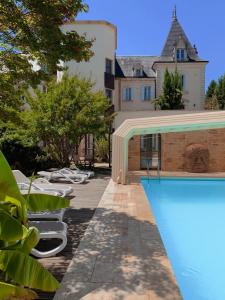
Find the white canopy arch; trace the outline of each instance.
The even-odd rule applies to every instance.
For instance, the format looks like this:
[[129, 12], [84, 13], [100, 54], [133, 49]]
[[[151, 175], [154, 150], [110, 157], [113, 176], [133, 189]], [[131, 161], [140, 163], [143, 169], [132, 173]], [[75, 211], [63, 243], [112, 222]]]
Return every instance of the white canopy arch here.
[[160, 133], [178, 132], [193, 131], [210, 129], [225, 128], [225, 111], [217, 111], [211, 112], [205, 111], [207, 112], [198, 113], [182, 114], [165, 116], [161, 116], [146, 118], [128, 119], [122, 123], [114, 133], [113, 135], [112, 152], [112, 177], [113, 181], [122, 184], [126, 184], [128, 168], [128, 145], [129, 139], [136, 135], [140, 135]]

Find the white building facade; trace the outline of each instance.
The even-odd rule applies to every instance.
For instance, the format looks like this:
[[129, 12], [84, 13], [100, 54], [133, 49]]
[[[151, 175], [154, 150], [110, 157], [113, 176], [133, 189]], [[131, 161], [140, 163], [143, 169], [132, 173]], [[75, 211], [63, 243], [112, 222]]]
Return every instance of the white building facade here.
[[[182, 77], [183, 93], [183, 99], [186, 111], [200, 111], [204, 109], [205, 93], [205, 68], [208, 62], [199, 57], [196, 47], [191, 44], [177, 18], [176, 11], [174, 11], [170, 30], [163, 49], [161, 55], [155, 56], [116, 56], [117, 40], [117, 28], [112, 24], [105, 21], [78, 21], [67, 23], [61, 27], [64, 32], [75, 30], [80, 34], [85, 34], [88, 39], [94, 40], [92, 48], [94, 55], [88, 62], [84, 62], [78, 63], [74, 61], [64, 63], [70, 76], [75, 75], [91, 79], [95, 84], [94, 89], [103, 91], [114, 106], [114, 109], [117, 115], [113, 126], [115, 130], [124, 120], [141, 117], [148, 117], [156, 115], [174, 114], [174, 111], [155, 111], [155, 105], [154, 100], [161, 95], [163, 88], [164, 75], [166, 70], [173, 72], [177, 69]], [[140, 162], [137, 164], [142, 168], [146, 168], [146, 156], [152, 155], [152, 162], [157, 153], [159, 165], [159, 151], [161, 151], [161, 142], [157, 136], [140, 136], [135, 143], [140, 143]], [[93, 142], [89, 140], [85, 142], [85, 149]], [[62, 76], [59, 72], [58, 77]]]

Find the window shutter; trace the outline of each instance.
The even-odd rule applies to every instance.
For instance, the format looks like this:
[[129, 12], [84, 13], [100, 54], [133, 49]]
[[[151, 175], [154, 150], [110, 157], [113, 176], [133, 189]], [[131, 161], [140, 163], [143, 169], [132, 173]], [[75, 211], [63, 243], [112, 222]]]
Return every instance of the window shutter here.
[[126, 90], [127, 90], [125, 86], [123, 89], [123, 101], [126, 101]]
[[186, 75], [184, 75], [184, 90], [187, 91], [188, 91], [188, 80]]
[[145, 92], [145, 87], [143, 86], [141, 86], [141, 100], [144, 101], [145, 100], [144, 96]]
[[152, 88], [153, 87], [149, 86], [149, 100], [153, 99], [152, 98]]
[[131, 101], [135, 100], [134, 99], [135, 92], [135, 88], [133, 87], [131, 87]]

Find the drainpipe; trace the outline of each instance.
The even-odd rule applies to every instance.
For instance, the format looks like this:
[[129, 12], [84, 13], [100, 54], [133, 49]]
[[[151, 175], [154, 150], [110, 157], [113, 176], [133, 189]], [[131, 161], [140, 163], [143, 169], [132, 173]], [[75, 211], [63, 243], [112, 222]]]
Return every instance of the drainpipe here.
[[118, 104], [119, 111], [121, 111], [121, 96], [122, 98], [121, 91], [121, 79], [119, 79], [119, 104], [118, 102], [119, 106]]

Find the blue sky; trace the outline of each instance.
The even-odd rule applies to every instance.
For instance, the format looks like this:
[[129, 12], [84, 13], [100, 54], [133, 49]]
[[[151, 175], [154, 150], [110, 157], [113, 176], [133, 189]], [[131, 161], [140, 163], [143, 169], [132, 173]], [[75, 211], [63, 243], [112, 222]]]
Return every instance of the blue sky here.
[[177, 7], [177, 16], [187, 35], [192, 44], [196, 44], [200, 57], [209, 61], [206, 71], [206, 88], [211, 79], [216, 79], [220, 76], [225, 73], [225, 0], [206, 1], [200, 0], [191, 0], [187, 1], [181, 0], [176, 0], [176, 2], [169, 0], [98, 0], [88, 0], [83, 1], [89, 5], [89, 12], [86, 14], [80, 14], [77, 19], [106, 20], [116, 25], [118, 29], [118, 44], [117, 55], [158, 55], [160, 54], [170, 28], [172, 17], [172, 11], [176, 3]]

